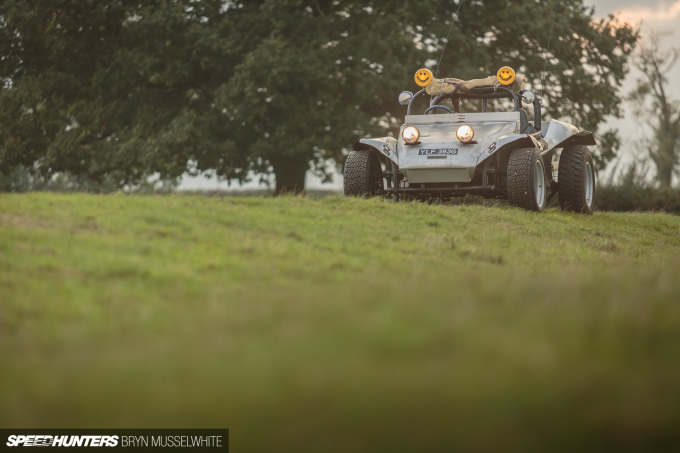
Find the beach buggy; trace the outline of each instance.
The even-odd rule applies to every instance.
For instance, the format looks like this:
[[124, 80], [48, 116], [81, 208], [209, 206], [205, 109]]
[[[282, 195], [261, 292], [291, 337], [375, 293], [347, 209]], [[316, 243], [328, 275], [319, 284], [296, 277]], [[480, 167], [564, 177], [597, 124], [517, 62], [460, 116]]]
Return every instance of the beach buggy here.
[[[592, 132], [581, 131], [573, 125], [556, 120], [542, 121], [541, 98], [522, 88], [526, 78], [509, 67], [502, 67], [495, 76], [476, 80], [435, 79], [428, 69], [416, 71], [415, 82], [424, 89], [412, 94], [406, 91], [400, 94], [399, 101], [408, 108], [398, 137], [367, 138], [359, 139], [345, 161], [344, 194], [354, 196], [390, 196], [396, 199], [448, 199], [469, 194], [508, 199], [510, 204], [532, 211], [542, 212], [551, 196], [558, 193], [561, 209], [587, 214], [593, 213], [596, 190], [596, 176], [591, 153], [587, 147], [596, 144]], [[488, 111], [489, 104], [500, 105], [496, 99], [508, 99], [512, 105], [512, 111]], [[431, 101], [421, 114], [413, 113], [417, 102], [428, 97]], [[461, 113], [461, 101], [476, 107], [476, 113]], [[533, 104], [533, 120], [528, 119], [522, 104]]]

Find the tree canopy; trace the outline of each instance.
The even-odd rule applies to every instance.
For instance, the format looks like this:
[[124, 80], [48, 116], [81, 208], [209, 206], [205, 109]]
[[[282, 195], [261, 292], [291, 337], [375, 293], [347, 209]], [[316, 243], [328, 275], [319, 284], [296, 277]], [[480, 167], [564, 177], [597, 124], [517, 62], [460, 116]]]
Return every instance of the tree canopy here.
[[3, 63], [0, 69], [4, 87], [0, 95], [0, 171], [6, 173], [19, 164], [48, 175], [59, 172], [88, 176], [95, 181], [111, 178], [120, 186], [142, 181], [155, 171], [165, 178], [179, 177], [186, 169], [191, 158], [231, 176], [238, 176], [248, 164], [246, 156], [226, 152], [226, 130], [215, 113], [215, 93], [231, 75], [228, 44], [230, 25], [221, 1], [205, 0], [198, 2], [117, 1], [105, 2], [71, 0], [39, 1], [2, 1], [0, 12], [0, 53]]
[[[456, 16], [452, 14], [460, 4], [441, 0], [370, 1], [342, 0], [165, 0], [118, 0], [106, 2], [75, 0], [0, 0], [0, 76], [3, 86], [0, 96], [0, 173], [7, 173], [20, 164], [44, 175], [62, 172], [115, 181], [118, 186], [138, 183], [156, 171], [164, 178], [175, 178], [184, 173], [215, 169], [219, 177], [244, 179], [250, 170], [276, 173], [278, 189], [301, 190], [310, 163], [322, 174], [326, 159], [344, 160], [343, 153], [359, 136], [394, 134], [405, 112], [395, 101], [399, 91], [414, 88], [413, 73], [427, 65], [441, 76], [471, 78], [493, 74], [505, 64], [528, 75], [534, 92], [544, 91], [547, 110], [554, 118], [568, 118], [581, 128], [600, 133], [599, 162], [610, 159], [618, 143], [615, 132], [597, 130], [608, 115], [619, 115], [619, 86], [627, 70], [626, 63], [637, 39], [637, 31], [611, 17], [597, 21], [582, 0], [562, 0], [557, 13], [543, 87], [541, 74], [555, 6], [553, 2], [509, 0], [505, 1], [465, 0]], [[441, 67], [436, 65], [453, 19], [453, 25]]]

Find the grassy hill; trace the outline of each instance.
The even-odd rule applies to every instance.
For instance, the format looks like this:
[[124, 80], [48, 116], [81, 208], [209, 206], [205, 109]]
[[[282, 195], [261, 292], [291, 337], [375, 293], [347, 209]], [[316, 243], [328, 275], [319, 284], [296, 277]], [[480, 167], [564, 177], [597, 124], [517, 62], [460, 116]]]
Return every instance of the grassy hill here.
[[330, 197], [318, 200], [295, 197], [111, 196], [34, 194], [0, 196], [0, 427], [229, 427], [233, 452], [274, 451], [362, 452], [395, 451], [671, 451], [680, 444], [680, 359], [680, 217], [663, 214], [597, 214], [587, 217], [551, 210], [539, 215], [504, 206], [442, 206]]

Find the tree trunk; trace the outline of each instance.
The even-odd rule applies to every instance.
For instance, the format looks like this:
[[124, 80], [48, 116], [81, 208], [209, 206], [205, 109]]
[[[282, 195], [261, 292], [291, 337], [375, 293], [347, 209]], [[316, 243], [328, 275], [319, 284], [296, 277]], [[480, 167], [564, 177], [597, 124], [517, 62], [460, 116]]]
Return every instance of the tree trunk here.
[[[662, 187], [670, 187], [672, 182], [673, 174], [675, 168], [678, 162], [678, 152], [677, 148], [678, 138], [674, 131], [671, 119], [664, 117], [660, 118], [660, 122], [655, 135], [656, 140], [653, 144], [650, 153], [653, 162], [657, 170], [657, 179]], [[668, 123], [668, 128], [663, 125]]]
[[286, 157], [271, 161], [276, 177], [276, 184], [275, 195], [287, 193], [291, 193], [295, 194], [303, 192], [305, 188], [305, 177], [306, 173], [309, 168], [309, 161]]

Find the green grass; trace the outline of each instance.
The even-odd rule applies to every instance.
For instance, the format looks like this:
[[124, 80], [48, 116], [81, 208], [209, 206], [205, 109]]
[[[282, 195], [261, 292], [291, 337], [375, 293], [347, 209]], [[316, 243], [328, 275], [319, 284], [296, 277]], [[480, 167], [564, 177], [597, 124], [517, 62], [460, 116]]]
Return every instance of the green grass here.
[[229, 427], [233, 452], [276, 451], [352, 452], [405, 451], [673, 451], [680, 443], [680, 217], [656, 213], [578, 215], [551, 210], [539, 215], [508, 207], [446, 206], [326, 197], [317, 201], [298, 197], [107, 196], [34, 194], [0, 196], [0, 427]]

